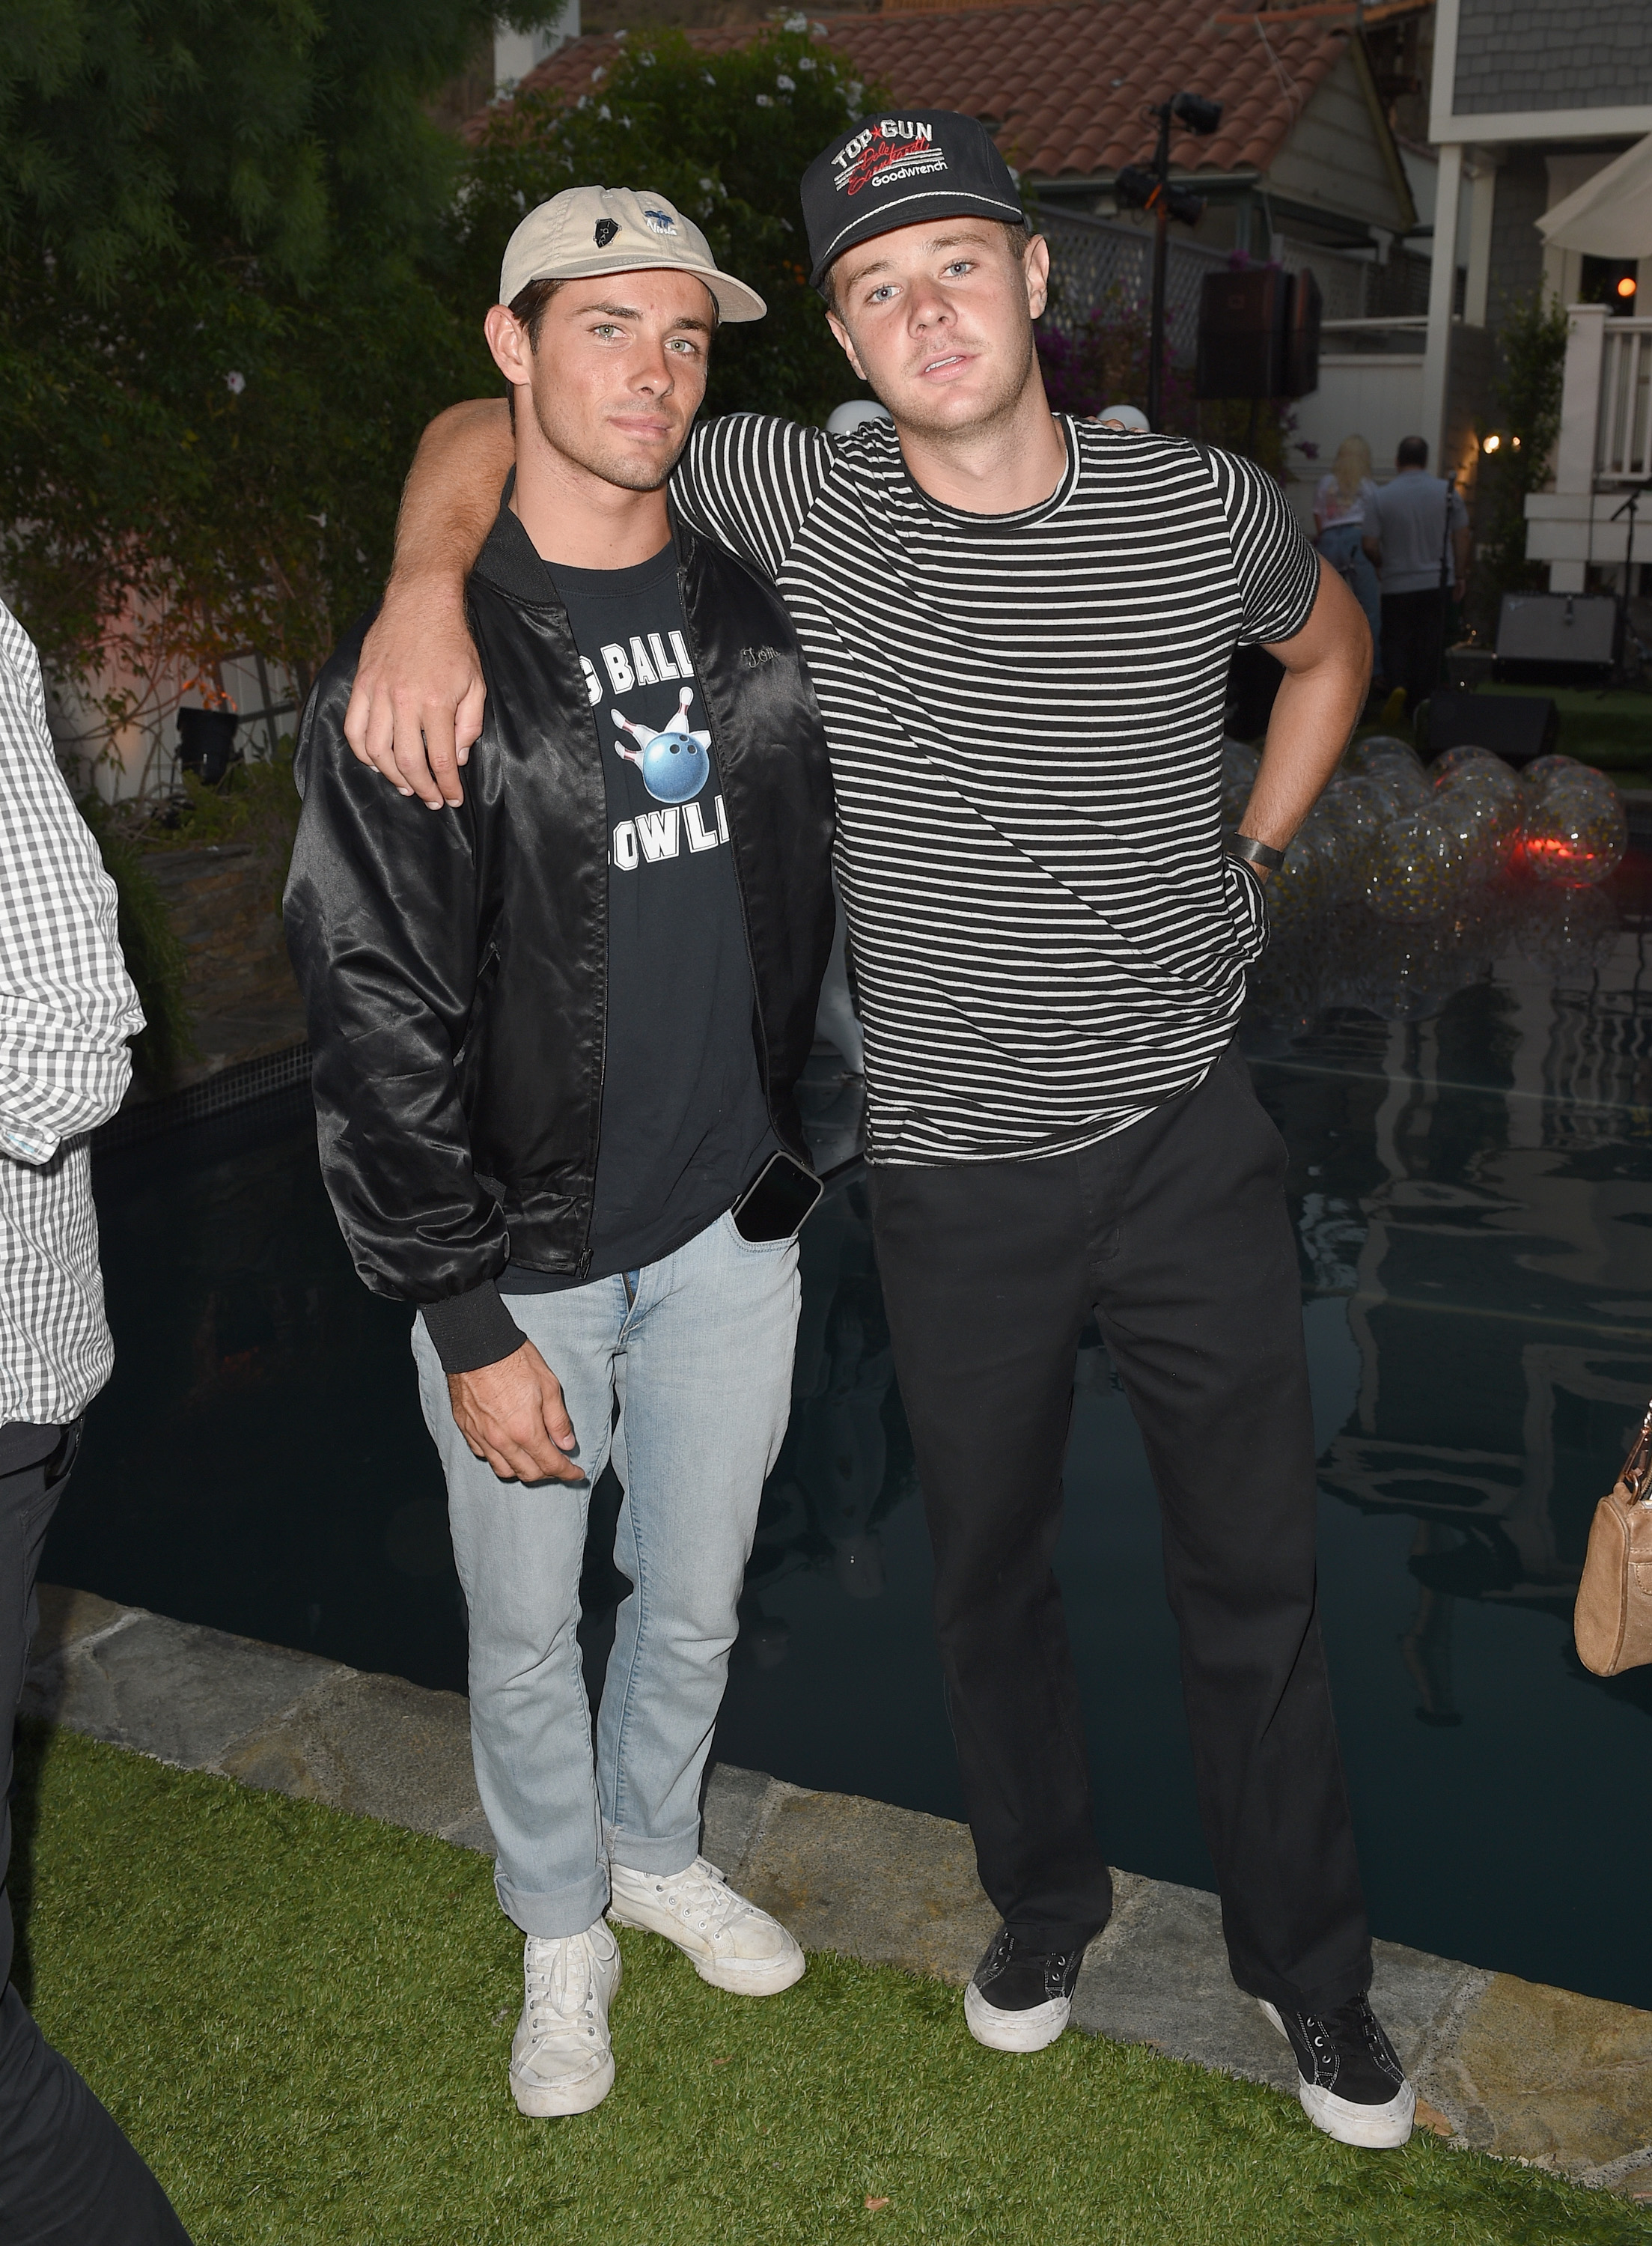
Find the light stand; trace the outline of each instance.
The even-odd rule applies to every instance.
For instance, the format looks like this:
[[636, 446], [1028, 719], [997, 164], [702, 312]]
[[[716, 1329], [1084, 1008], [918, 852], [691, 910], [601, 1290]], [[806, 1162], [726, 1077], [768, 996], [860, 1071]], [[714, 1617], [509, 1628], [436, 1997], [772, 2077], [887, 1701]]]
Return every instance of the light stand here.
[[1152, 164], [1122, 167], [1114, 184], [1118, 201], [1151, 212], [1156, 224], [1152, 261], [1146, 417], [1152, 429], [1159, 430], [1162, 417], [1169, 221], [1173, 217], [1191, 227], [1197, 224], [1205, 209], [1205, 200], [1169, 180], [1169, 151], [1173, 121], [1204, 138], [1214, 133], [1220, 126], [1223, 105], [1184, 91], [1166, 103], [1151, 105], [1146, 113], [1157, 123], [1158, 134]]

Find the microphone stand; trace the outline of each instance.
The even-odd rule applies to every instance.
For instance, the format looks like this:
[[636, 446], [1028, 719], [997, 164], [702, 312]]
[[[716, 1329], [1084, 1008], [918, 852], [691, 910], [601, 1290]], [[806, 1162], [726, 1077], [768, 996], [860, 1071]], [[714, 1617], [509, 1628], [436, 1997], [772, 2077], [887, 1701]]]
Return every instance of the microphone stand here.
[[[1644, 493], [1652, 487], [1652, 479], [1634, 484], [1624, 501], [1612, 514], [1612, 522], [1627, 516], [1626, 554], [1621, 591], [1618, 597], [1618, 682], [1624, 684], [1631, 676], [1644, 676], [1649, 651], [1631, 623], [1629, 607], [1633, 586], [1634, 549], [1639, 503]], [[1631, 643], [1635, 652], [1635, 670], [1629, 673], [1625, 658]]]

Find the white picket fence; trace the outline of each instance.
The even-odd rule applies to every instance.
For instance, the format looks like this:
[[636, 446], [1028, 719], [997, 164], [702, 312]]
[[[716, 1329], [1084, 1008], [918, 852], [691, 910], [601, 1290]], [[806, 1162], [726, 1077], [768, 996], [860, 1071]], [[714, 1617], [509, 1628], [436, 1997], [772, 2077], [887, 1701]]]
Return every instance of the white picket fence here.
[[1595, 475], [1607, 480], [1631, 480], [1649, 476], [1649, 422], [1652, 419], [1652, 318], [1611, 318], [1605, 322], [1602, 335], [1595, 459]]

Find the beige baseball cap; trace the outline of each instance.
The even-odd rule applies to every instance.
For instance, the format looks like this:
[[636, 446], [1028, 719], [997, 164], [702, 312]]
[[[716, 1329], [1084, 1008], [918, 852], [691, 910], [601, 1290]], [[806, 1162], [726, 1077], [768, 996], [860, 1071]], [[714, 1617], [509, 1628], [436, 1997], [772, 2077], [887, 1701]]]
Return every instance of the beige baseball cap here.
[[500, 301], [507, 305], [531, 281], [574, 279], [631, 270], [668, 268], [690, 272], [704, 281], [726, 321], [750, 322], [765, 316], [767, 304], [751, 288], [717, 269], [704, 235], [665, 198], [651, 192], [590, 186], [565, 190], [530, 212], [519, 224], [506, 248], [500, 276]]

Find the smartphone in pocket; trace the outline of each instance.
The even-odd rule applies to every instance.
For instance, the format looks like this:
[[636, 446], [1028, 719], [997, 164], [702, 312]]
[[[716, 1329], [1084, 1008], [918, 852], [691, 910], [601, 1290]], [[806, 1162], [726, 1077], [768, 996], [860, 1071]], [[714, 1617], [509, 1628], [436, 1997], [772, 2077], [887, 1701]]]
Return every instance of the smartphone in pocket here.
[[735, 1202], [731, 1214], [740, 1237], [753, 1244], [781, 1242], [794, 1238], [825, 1190], [820, 1180], [788, 1154], [777, 1151]]

